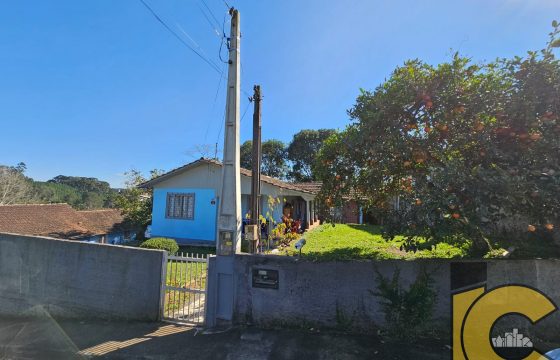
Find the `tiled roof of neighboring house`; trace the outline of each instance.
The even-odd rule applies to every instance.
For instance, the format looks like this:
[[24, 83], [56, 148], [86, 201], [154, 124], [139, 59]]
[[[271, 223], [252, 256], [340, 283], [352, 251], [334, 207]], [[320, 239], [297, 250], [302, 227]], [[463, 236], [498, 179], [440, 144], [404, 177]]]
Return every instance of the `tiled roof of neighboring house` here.
[[[146, 182], [138, 186], [141, 187], [148, 188], [158, 183], [175, 175], [183, 172], [202, 164], [213, 164], [221, 167], [222, 163], [213, 159], [202, 158], [200, 159], [170, 171]], [[298, 186], [296, 184], [287, 182], [264, 175], [261, 175], [261, 181], [280, 188], [313, 194], [315, 193]], [[240, 172], [243, 176], [252, 177], [252, 171], [241, 167]]]
[[79, 214], [86, 219], [88, 229], [89, 229], [96, 234], [108, 234], [115, 231], [129, 230], [129, 227], [124, 222], [124, 218], [122, 215], [120, 210], [114, 209], [103, 209], [99, 210], [78, 211]]
[[[322, 185], [322, 182], [318, 181], [314, 182], [298, 183], [293, 184], [303, 189], [305, 189], [316, 194], [318, 194], [321, 189]], [[359, 194], [356, 190], [352, 189], [351, 189], [348, 194], [343, 196], [343, 199], [348, 200], [363, 199], [364, 197], [365, 196]]]
[[316, 182], [295, 183], [293, 184], [296, 185], [298, 187], [313, 193], [315, 194], [319, 193], [320, 190], [322, 186], [322, 182], [318, 181], [314, 181]]
[[122, 226], [123, 220], [118, 210], [82, 211], [77, 211], [67, 204], [26, 204], [24, 205], [8, 205], [0, 206], [0, 232], [14, 233], [25, 235], [30, 235], [45, 236], [68, 239], [78, 239], [95, 235], [104, 235], [110, 229]]

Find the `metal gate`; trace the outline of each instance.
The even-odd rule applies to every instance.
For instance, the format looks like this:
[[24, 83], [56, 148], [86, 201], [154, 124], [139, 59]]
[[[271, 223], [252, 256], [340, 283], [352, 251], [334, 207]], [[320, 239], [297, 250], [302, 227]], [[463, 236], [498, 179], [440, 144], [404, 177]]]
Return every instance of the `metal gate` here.
[[208, 259], [206, 254], [186, 254], [180, 253], [176, 255], [168, 255], [163, 268], [161, 299], [161, 318], [165, 321], [195, 325], [203, 325], [204, 321], [206, 297], [208, 265]]

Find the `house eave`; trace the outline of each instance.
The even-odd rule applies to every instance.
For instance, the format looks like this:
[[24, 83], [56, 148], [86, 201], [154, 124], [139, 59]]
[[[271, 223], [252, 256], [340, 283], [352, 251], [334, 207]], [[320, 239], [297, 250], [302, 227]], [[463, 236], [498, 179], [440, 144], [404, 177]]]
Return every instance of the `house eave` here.
[[[143, 188], [145, 189], [152, 188], [156, 185], [174, 176], [204, 164], [212, 164], [221, 167], [222, 165], [219, 161], [211, 159], [201, 158], [200, 159], [172, 170], [155, 178], [145, 182], [137, 186], [139, 188]], [[283, 189], [314, 196], [317, 195], [313, 192], [299, 187], [297, 185], [288, 183], [265, 175], [261, 175], [261, 182], [273, 186]], [[242, 167], [240, 175], [251, 179], [250, 171]]]

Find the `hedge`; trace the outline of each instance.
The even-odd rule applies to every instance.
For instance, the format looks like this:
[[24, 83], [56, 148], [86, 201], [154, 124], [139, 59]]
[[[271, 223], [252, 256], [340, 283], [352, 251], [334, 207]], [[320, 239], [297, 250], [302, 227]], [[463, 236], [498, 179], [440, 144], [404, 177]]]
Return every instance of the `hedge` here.
[[179, 250], [179, 246], [175, 240], [167, 238], [153, 238], [145, 241], [139, 246], [142, 248], [154, 249], [165, 250], [171, 254], [175, 254]]

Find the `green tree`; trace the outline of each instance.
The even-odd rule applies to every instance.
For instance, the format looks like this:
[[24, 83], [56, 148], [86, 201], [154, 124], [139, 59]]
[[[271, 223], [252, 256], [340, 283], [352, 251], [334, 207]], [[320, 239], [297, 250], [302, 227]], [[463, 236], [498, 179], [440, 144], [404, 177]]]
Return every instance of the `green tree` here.
[[[286, 178], [288, 171], [286, 146], [283, 142], [273, 139], [262, 142], [262, 151], [261, 170], [262, 174], [281, 179]], [[248, 169], [252, 169], [252, 141], [248, 140], [243, 143], [240, 148], [240, 159], [241, 167]]]
[[[522, 242], [529, 236], [548, 235], [557, 230], [560, 210], [560, 62], [554, 57], [553, 48], [560, 45], [558, 40], [559, 28], [556, 22], [548, 47], [538, 52], [529, 51], [525, 58], [502, 59], [488, 64], [477, 64], [456, 54], [450, 62], [432, 66], [418, 60], [409, 61], [394, 71], [389, 79], [372, 92], [363, 90], [349, 113], [353, 121], [342, 134], [331, 135], [320, 152], [317, 164], [318, 177], [324, 182], [321, 196], [329, 207], [343, 201], [344, 196], [354, 195], [367, 206], [377, 209], [384, 222], [387, 238], [402, 232], [412, 241], [419, 236], [443, 241], [450, 238], [472, 239], [476, 248], [487, 250], [491, 245], [489, 239], [498, 236], [499, 224], [511, 224], [499, 230], [505, 231], [506, 238]], [[389, 201], [400, 198], [400, 208], [389, 206]], [[523, 224], [524, 232], [519, 231], [514, 224]]]
[[[133, 169], [125, 173], [127, 179], [125, 182], [126, 188], [120, 191], [115, 197], [114, 202], [116, 207], [120, 209], [126, 221], [142, 229], [151, 223], [152, 207], [153, 201], [152, 197], [153, 193], [151, 189], [137, 187], [148, 180], [140, 171]], [[162, 174], [162, 170], [152, 170], [150, 173], [150, 180]]]
[[318, 180], [317, 179], [314, 168], [316, 157], [324, 142], [327, 138], [336, 132], [336, 130], [330, 129], [321, 129], [317, 130], [303, 130], [295, 134], [291, 142], [287, 148], [287, 159], [292, 162], [292, 168], [288, 176], [293, 180], [297, 182], [306, 182]]
[[250, 140], [246, 140], [240, 147], [240, 167], [248, 169], [252, 169], [252, 141]]

